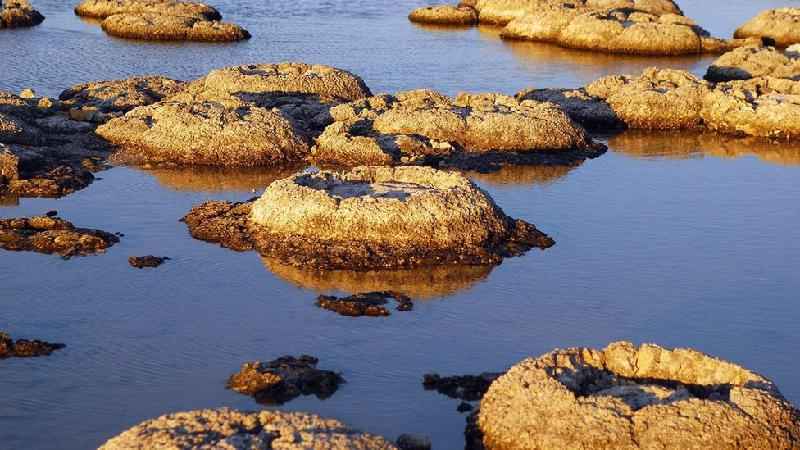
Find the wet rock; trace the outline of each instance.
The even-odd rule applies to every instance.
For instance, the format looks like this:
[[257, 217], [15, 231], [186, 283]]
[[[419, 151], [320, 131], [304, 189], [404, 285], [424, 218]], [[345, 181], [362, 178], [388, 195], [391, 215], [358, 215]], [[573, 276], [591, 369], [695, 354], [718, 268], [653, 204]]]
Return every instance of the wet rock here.
[[230, 377], [227, 384], [227, 388], [243, 394], [253, 396], [259, 404], [283, 404], [299, 396], [314, 395], [320, 399], [326, 399], [333, 395], [344, 380], [337, 372], [317, 369], [318, 359], [304, 354], [298, 358], [290, 356], [285, 356], [266, 363], [258, 362], [250, 362], [243, 364], [239, 372]]
[[158, 267], [171, 258], [167, 257], [159, 257], [151, 255], [138, 257], [134, 256], [129, 257], [128, 262], [132, 267], [141, 269], [144, 268], [154, 268]]
[[565, 160], [588, 157], [598, 151], [598, 146], [592, 142], [583, 128], [576, 124], [557, 105], [532, 101], [518, 101], [511, 97], [494, 94], [461, 94], [454, 100], [430, 90], [418, 90], [389, 95], [381, 95], [337, 106], [330, 111], [334, 121], [317, 140], [316, 146], [312, 150], [312, 157], [318, 164], [351, 165], [364, 164], [379, 165], [416, 164], [462, 166], [469, 164], [539, 163], [543, 155], [552, 158], [560, 156]]
[[72, 111], [82, 111], [87, 110], [98, 111], [109, 118], [119, 116], [139, 106], [146, 106], [157, 102], [184, 89], [186, 83], [161, 76], [144, 76], [119, 80], [99, 81], [80, 84], [71, 87], [60, 94], [59, 99], [64, 107]]
[[125, 13], [110, 16], [103, 20], [101, 27], [108, 35], [129, 39], [167, 41], [194, 41], [217, 42], [230, 42], [244, 40], [251, 37], [248, 31], [237, 25], [230, 23], [218, 21], [211, 21], [196, 17], [162, 15], [157, 13]]
[[669, 14], [682, 15], [682, 11], [674, 1], [670, 0], [575, 0], [567, 2], [560, 0], [478, 0], [474, 7], [479, 13], [479, 21], [483, 23], [506, 26], [510, 22], [531, 13], [554, 7], [558, 8], [566, 4], [578, 9], [593, 11], [617, 8], [627, 8], [657, 15]]
[[467, 401], [479, 401], [485, 394], [493, 382], [503, 374], [486, 372], [479, 375], [470, 375], [443, 377], [437, 374], [425, 374], [423, 381], [423, 385], [426, 390], [434, 390], [451, 398]]
[[213, 410], [202, 410], [170, 414], [144, 422], [111, 439], [101, 446], [100, 450], [142, 450], [156, 448], [206, 448], [249, 449], [303, 449], [312, 448], [336, 450], [356, 449], [369, 450], [397, 450], [395, 446], [380, 437], [352, 430], [341, 422], [306, 413], [273, 411], [243, 412], [225, 408]]
[[57, 254], [65, 258], [76, 256], [85, 256], [104, 252], [108, 248], [119, 242], [119, 238], [112, 234], [99, 230], [77, 228], [71, 223], [58, 217], [37, 216], [28, 218], [22, 218], [0, 219], [0, 248], [13, 251], [31, 251], [50, 254]]
[[611, 128], [623, 128], [627, 126], [609, 104], [604, 99], [590, 95], [585, 89], [527, 89], [517, 94], [517, 98], [522, 101], [529, 100], [554, 103], [558, 105], [575, 121], [588, 129], [595, 130], [607, 130]]
[[457, 411], [462, 413], [471, 411], [475, 408], [469, 403], [465, 402], [461, 402], [457, 407]]
[[793, 44], [800, 43], [800, 12], [800, 8], [779, 8], [764, 11], [744, 24], [735, 31], [734, 36], [738, 38], [748, 38], [752, 37], [768, 39], [776, 45], [782, 47], [787, 47]]
[[623, 8], [598, 11], [587, 7], [579, 7], [569, 3], [534, 11], [508, 23], [500, 35], [507, 39], [517, 39], [552, 43], [564, 47], [610, 53], [671, 56], [709, 52], [720, 53], [744, 44], [749, 41], [739, 40], [726, 41], [710, 37], [709, 33], [684, 16], [675, 14], [655, 15], [633, 9]]
[[437, 5], [418, 8], [412, 11], [409, 15], [409, 20], [417, 23], [441, 25], [472, 25], [477, 23], [478, 19], [477, 12], [474, 8], [467, 6]]
[[423, 436], [408, 434], [401, 434], [397, 439], [396, 443], [398, 448], [401, 450], [431, 450], [432, 446], [430, 438]]
[[355, 294], [351, 296], [340, 298], [332, 296], [320, 295], [315, 304], [321, 308], [336, 312], [341, 315], [353, 317], [366, 316], [374, 317], [387, 316], [391, 314], [386, 306], [391, 299], [399, 303], [395, 309], [398, 311], [409, 311], [413, 309], [413, 303], [410, 298], [402, 294], [395, 292], [372, 292], [361, 294]]
[[20, 339], [15, 341], [7, 334], [0, 331], [0, 359], [15, 357], [31, 357], [48, 356], [54, 351], [65, 348], [65, 344], [55, 343], [50, 343], [38, 340], [30, 340]]
[[28, 0], [5, 0], [0, 3], [0, 29], [7, 28], [15, 28], [30, 27], [38, 25], [44, 21], [44, 16], [32, 7]]
[[221, 20], [221, 15], [217, 10], [203, 3], [179, 0], [83, 0], [75, 9], [75, 13], [80, 16], [98, 18], [105, 18], [113, 15], [122, 14], [152, 13], [164, 16], [199, 17], [208, 20]]
[[486, 449], [629, 448], [796, 448], [800, 443], [800, 415], [781, 395], [772, 382], [744, 368], [689, 349], [668, 350], [651, 344], [636, 347], [629, 343], [613, 343], [602, 350], [579, 348], [553, 351], [538, 358], [523, 360], [494, 382], [482, 400], [477, 417], [477, 435], [481, 435]]
[[746, 46], [724, 54], [714, 62], [708, 69], [705, 78], [710, 81], [719, 82], [737, 80], [745, 80], [758, 77], [768, 76], [787, 79], [800, 80], [800, 44], [783, 51], [771, 47], [755, 46]]
[[238, 251], [245, 251], [254, 249], [253, 241], [249, 228], [249, 219], [254, 199], [246, 202], [236, 202], [212, 201], [193, 207], [188, 214], [181, 219], [187, 226], [192, 237], [200, 240], [219, 243], [223, 246]]

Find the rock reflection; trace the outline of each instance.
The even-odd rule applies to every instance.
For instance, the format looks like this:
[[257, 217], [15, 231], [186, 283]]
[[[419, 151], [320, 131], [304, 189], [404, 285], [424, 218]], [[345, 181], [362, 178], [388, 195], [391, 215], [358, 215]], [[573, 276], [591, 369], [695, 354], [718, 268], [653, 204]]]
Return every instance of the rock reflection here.
[[475, 172], [466, 172], [465, 175], [477, 182], [498, 186], [507, 185], [549, 185], [565, 177], [573, 170], [582, 164], [576, 164], [574, 165], [544, 165], [522, 166], [504, 166], [499, 170], [487, 173]]
[[800, 166], [800, 143], [771, 141], [754, 137], [739, 138], [719, 135], [714, 133], [692, 132], [652, 132], [637, 130], [629, 130], [608, 139], [609, 149], [635, 157], [648, 158], [690, 159], [708, 156], [732, 159], [750, 156], [754, 156], [767, 163], [788, 166]]
[[159, 183], [165, 187], [178, 191], [205, 192], [247, 192], [251, 191], [262, 192], [264, 188], [274, 181], [291, 175], [302, 170], [303, 166], [297, 167], [267, 168], [215, 168], [207, 167], [143, 169], [150, 174], [154, 176]]
[[345, 292], [350, 294], [381, 291], [392, 291], [401, 293], [410, 297], [414, 300], [426, 300], [444, 297], [468, 290], [488, 277], [494, 266], [438, 266], [404, 270], [360, 271], [324, 271], [306, 270], [293, 266], [283, 264], [274, 258], [262, 257], [262, 261], [265, 267], [279, 278], [297, 286], [320, 293], [335, 291]]

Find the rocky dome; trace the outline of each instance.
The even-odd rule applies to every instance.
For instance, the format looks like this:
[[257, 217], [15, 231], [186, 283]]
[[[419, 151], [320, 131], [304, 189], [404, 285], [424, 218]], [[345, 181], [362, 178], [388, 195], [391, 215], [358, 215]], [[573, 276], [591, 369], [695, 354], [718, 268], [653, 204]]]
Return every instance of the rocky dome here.
[[582, 10], [605, 10], [613, 8], [629, 8], [656, 15], [669, 14], [683, 15], [682, 11], [674, 1], [670, 0], [578, 0], [567, 2], [563, 0], [477, 0], [474, 6], [479, 13], [479, 22], [498, 25], [505, 25], [515, 19], [521, 18], [527, 14], [554, 7], [561, 7], [566, 4]]
[[397, 450], [394, 445], [380, 437], [352, 430], [340, 422], [332, 419], [325, 419], [315, 415], [297, 412], [292, 413], [276, 411], [244, 412], [223, 408], [175, 413], [148, 420], [109, 440], [101, 446], [99, 450], [141, 450], [157, 448], [187, 449], [192, 448], [222, 448], [242, 450], [268, 449], [299, 450], [312, 448], [336, 450]]
[[734, 36], [738, 38], [748, 38], [752, 37], [761, 38], [766, 38], [774, 42], [776, 46], [786, 47], [800, 42], [800, 8], [779, 8], [762, 12], [744, 24], [735, 31]]
[[229, 42], [249, 39], [250, 35], [248, 31], [237, 25], [225, 22], [208, 20], [198, 17], [163, 15], [159, 13], [123, 13], [110, 16], [102, 20], [101, 27], [106, 33], [113, 36], [129, 39], [167, 41], [194, 41], [217, 42]]
[[751, 45], [736, 49], [722, 55], [708, 68], [705, 78], [710, 81], [718, 82], [722, 81], [743, 80], [764, 76], [800, 80], [800, 45], [795, 45], [783, 51], [770, 47]]
[[0, 29], [7, 28], [13, 28], [30, 27], [38, 25], [44, 21], [44, 16], [32, 7], [28, 0], [6, 0], [0, 3]]
[[152, 104], [181, 91], [186, 86], [184, 82], [161, 76], [143, 76], [119, 80], [98, 81], [79, 84], [64, 90], [59, 97], [63, 107], [87, 112], [92, 111], [112, 116], [119, 116], [139, 106], [144, 106]]
[[516, 365], [493, 383], [481, 401], [477, 424], [487, 450], [586, 448], [600, 449], [677, 448], [743, 449], [748, 448], [798, 448], [800, 444], [800, 415], [769, 380], [744, 368], [689, 349], [668, 350], [649, 343], [638, 347], [620, 341], [600, 350], [577, 348], [553, 351], [536, 359], [527, 359]]
[[440, 25], [472, 25], [477, 23], [478, 19], [477, 13], [474, 8], [467, 6], [439, 5], [416, 8], [409, 15], [409, 20], [418, 23]]
[[105, 18], [113, 15], [124, 14], [152, 13], [164, 16], [194, 17], [209, 20], [221, 20], [221, 15], [217, 10], [203, 3], [178, 0], [83, 0], [75, 9], [75, 13], [80, 16], [99, 18]]

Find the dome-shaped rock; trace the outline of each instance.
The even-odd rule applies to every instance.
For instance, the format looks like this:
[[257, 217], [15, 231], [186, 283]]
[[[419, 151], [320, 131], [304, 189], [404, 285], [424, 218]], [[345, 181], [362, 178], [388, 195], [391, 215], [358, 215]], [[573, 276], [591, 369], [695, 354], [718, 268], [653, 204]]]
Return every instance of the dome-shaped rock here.
[[15, 28], [30, 27], [38, 25], [44, 21], [44, 16], [32, 7], [28, 0], [6, 0], [0, 3], [0, 29], [7, 28]]
[[99, 81], [79, 84], [66, 89], [60, 94], [59, 98], [63, 106], [70, 109], [87, 110], [92, 109], [113, 116], [118, 116], [139, 106], [144, 106], [152, 104], [179, 92], [185, 87], [186, 83], [161, 76], [144, 76], [119, 80]]
[[761, 38], [766, 38], [774, 42], [775, 45], [782, 47], [787, 47], [793, 44], [800, 43], [800, 8], [791, 8], [787, 7], [764, 11], [744, 24], [735, 31], [734, 36], [738, 38], [748, 38], [752, 37]]
[[722, 81], [743, 80], [765, 76], [800, 80], [800, 45], [796, 45], [782, 51], [773, 47], [753, 46], [745, 46], [721, 55], [708, 69], [705, 78], [710, 81], [718, 82]]
[[498, 25], [505, 25], [530, 13], [534, 13], [549, 8], [561, 8], [565, 7], [588, 11], [600, 11], [615, 8], [628, 8], [655, 15], [670, 14], [683, 15], [682, 11], [673, 0], [576, 0], [572, 1], [558, 0], [478, 0], [474, 7], [479, 13], [479, 22]]
[[409, 20], [418, 23], [440, 25], [472, 25], [478, 22], [477, 11], [473, 8], [468, 6], [434, 5], [415, 9], [409, 15]]
[[217, 10], [203, 3], [179, 0], [83, 0], [75, 9], [75, 13], [80, 16], [99, 18], [105, 18], [113, 15], [122, 14], [152, 13], [164, 16], [196, 17], [208, 20], [221, 20], [221, 15]]
[[237, 25], [225, 22], [207, 20], [197, 17], [163, 15], [158, 13], [123, 13], [110, 16], [104, 19], [101, 24], [102, 29], [108, 34], [117, 37], [140, 40], [179, 41], [231, 42], [249, 39], [250, 35], [248, 31]]

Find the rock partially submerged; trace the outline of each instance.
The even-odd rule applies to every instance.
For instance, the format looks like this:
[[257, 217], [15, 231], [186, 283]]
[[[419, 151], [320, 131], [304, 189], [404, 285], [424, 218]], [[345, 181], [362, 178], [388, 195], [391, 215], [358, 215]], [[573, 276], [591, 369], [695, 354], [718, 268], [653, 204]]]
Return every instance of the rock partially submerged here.
[[129, 39], [167, 41], [233, 42], [247, 39], [251, 37], [249, 32], [240, 26], [230, 23], [218, 21], [211, 21], [196, 17], [162, 15], [157, 13], [125, 13], [110, 16], [103, 20], [101, 27], [108, 35]]
[[559, 350], [519, 363], [493, 383], [481, 402], [476, 425], [485, 448], [489, 450], [584, 448], [717, 448], [734, 449], [757, 448], [797, 448], [800, 444], [800, 415], [769, 380], [746, 369], [690, 349], [667, 350], [649, 343], [638, 348], [629, 343], [613, 343], [602, 350], [579, 348]]
[[370, 292], [368, 293], [356, 294], [346, 297], [341, 298], [333, 296], [321, 295], [317, 298], [316, 305], [321, 308], [336, 312], [342, 316], [357, 317], [361, 316], [378, 317], [383, 317], [391, 315], [390, 311], [386, 306], [390, 300], [395, 300], [398, 304], [395, 309], [398, 311], [409, 311], [413, 309], [413, 302], [409, 297], [403, 294], [395, 292]]
[[150, 13], [165, 16], [196, 17], [208, 20], [221, 20], [221, 15], [216, 9], [203, 3], [179, 0], [83, 0], [75, 9], [75, 13], [80, 16], [102, 19], [116, 14], [129, 14]]
[[57, 217], [41, 216], [26, 218], [0, 219], [0, 248], [13, 251], [31, 251], [49, 254], [57, 254], [65, 258], [76, 256], [85, 256], [104, 252], [108, 248], [119, 242], [119, 237], [100, 230], [76, 228], [72, 223]]
[[424, 375], [423, 384], [425, 390], [434, 390], [451, 398], [470, 402], [479, 401], [485, 394], [493, 382], [503, 375], [503, 373], [497, 372], [486, 372], [479, 375], [467, 375], [442, 377], [436, 373]]
[[243, 394], [253, 396], [259, 404], [282, 404], [302, 395], [314, 395], [320, 399], [326, 399], [333, 395], [344, 380], [337, 372], [317, 369], [318, 359], [307, 355], [303, 355], [297, 358], [290, 356], [285, 356], [266, 363], [258, 362], [250, 362], [243, 364], [239, 372], [231, 376], [227, 383], [227, 388]]
[[478, 21], [477, 11], [473, 8], [468, 6], [438, 5], [423, 7], [413, 10], [409, 15], [409, 20], [418, 23], [438, 25], [475, 25]]
[[145, 268], [154, 268], [158, 267], [171, 258], [167, 257], [159, 257], [151, 255], [137, 257], [136, 256], [132, 256], [128, 258], [128, 262], [132, 267], [140, 269]]
[[782, 51], [773, 47], [755, 46], [745, 46], [724, 54], [714, 61], [707, 71], [705, 79], [715, 82], [720, 82], [736, 80], [745, 80], [753, 78], [766, 76], [796, 80], [800, 80], [800, 44]]
[[64, 109], [68, 109], [73, 116], [89, 117], [92, 122], [104, 122], [111, 118], [120, 116], [136, 107], [150, 105], [179, 92], [185, 88], [186, 83], [176, 80], [161, 76], [142, 76], [119, 80], [98, 81], [79, 84], [65, 90], [58, 96]]
[[547, 8], [560, 7], [566, 3], [577, 9], [586, 10], [605, 10], [613, 8], [625, 8], [634, 9], [644, 12], [657, 15], [669, 14], [682, 15], [682, 11], [674, 1], [670, 0], [576, 0], [568, 2], [561, 0], [478, 0], [474, 6], [479, 13], [479, 21], [486, 24], [505, 25], [515, 19], [521, 18], [527, 14], [536, 12]]
[[202, 410], [170, 414], [144, 422], [111, 439], [101, 446], [99, 450], [143, 450], [157, 448], [187, 449], [192, 448], [222, 448], [242, 450], [268, 449], [297, 450], [311, 448], [337, 450], [357, 449], [362, 450], [398, 450], [395, 446], [380, 437], [352, 430], [339, 421], [323, 418], [308, 413], [274, 411], [244, 412], [224, 408], [213, 410]]
[[787, 47], [800, 42], [800, 8], [791, 8], [787, 7], [763, 11], [740, 27], [735, 31], [734, 36], [738, 38], [766, 38], [778, 46], [783, 47]]
[[38, 25], [44, 21], [44, 16], [32, 7], [28, 0], [5, 0], [0, 3], [0, 29], [7, 28], [15, 28], [30, 27]]
[[15, 341], [6, 333], [0, 331], [0, 359], [15, 357], [30, 357], [49, 356], [53, 352], [64, 348], [65, 344], [47, 342], [38, 340], [31, 340], [19, 339]]

